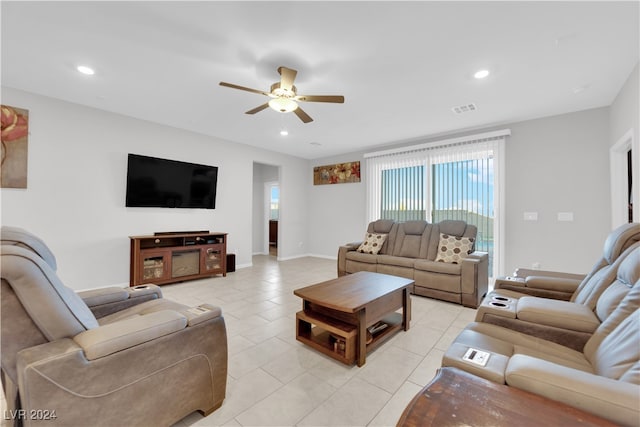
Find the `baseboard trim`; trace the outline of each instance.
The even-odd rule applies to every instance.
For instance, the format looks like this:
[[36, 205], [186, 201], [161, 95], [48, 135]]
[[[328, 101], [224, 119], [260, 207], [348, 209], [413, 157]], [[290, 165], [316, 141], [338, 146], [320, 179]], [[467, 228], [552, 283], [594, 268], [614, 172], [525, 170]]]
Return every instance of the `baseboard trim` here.
[[236, 265], [236, 269], [238, 269], [251, 267], [254, 265], [251, 263], [244, 263], [246, 264], [242, 264]]
[[330, 260], [337, 261], [337, 256], [332, 256], [317, 254], [310, 254], [307, 256]]
[[302, 254], [285, 257], [278, 257], [277, 260], [280, 261], [285, 261], [302, 258], [308, 257], [326, 259], [333, 260], [337, 260], [337, 257], [315, 254], [308, 253], [306, 254]]

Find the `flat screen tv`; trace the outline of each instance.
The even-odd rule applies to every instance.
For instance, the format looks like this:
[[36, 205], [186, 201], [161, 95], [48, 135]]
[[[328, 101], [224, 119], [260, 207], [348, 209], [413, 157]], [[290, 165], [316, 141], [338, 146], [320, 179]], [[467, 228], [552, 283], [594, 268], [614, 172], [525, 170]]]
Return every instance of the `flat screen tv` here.
[[128, 154], [127, 184], [126, 193], [126, 207], [133, 207], [198, 208], [205, 209], [215, 209], [218, 167], [183, 162], [133, 154]]

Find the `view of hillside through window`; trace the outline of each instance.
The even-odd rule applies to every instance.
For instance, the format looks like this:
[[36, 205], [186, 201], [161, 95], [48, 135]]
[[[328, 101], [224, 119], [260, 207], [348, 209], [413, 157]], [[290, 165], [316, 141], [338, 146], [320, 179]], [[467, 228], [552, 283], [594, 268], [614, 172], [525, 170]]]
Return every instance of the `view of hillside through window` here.
[[[494, 167], [492, 155], [484, 158], [432, 164], [430, 168], [430, 175], [426, 176], [427, 167], [423, 165], [392, 169], [382, 171], [381, 218], [399, 221], [418, 220], [428, 220], [434, 223], [447, 219], [461, 220], [478, 227], [476, 250], [489, 253], [489, 275], [492, 276], [494, 245]], [[430, 209], [430, 216], [426, 214]]]

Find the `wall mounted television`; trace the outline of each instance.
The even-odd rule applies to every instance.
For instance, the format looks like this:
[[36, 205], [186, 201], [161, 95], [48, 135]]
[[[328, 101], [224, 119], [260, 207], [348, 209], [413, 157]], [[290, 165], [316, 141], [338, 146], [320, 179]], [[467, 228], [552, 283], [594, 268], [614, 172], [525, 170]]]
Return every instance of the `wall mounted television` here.
[[218, 167], [189, 163], [134, 154], [128, 154], [127, 182], [126, 193], [126, 207], [151, 207], [215, 209], [216, 202], [217, 180]]

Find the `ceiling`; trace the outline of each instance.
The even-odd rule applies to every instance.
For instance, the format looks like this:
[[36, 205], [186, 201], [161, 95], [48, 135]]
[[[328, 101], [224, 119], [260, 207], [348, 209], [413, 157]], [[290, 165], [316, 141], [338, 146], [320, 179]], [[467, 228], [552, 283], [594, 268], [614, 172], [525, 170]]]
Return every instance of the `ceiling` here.
[[[1, 2], [2, 85], [178, 128], [309, 159], [371, 149], [389, 144], [459, 131], [610, 105], [639, 59], [639, 2], [508, 2], [361, 2], [212, 2]], [[265, 91], [280, 78], [276, 70], [280, 65], [299, 70], [295, 83], [301, 95], [345, 95], [345, 104], [304, 103], [300, 106], [315, 120], [305, 125], [292, 113], [284, 114], [268, 109], [252, 116], [243, 113], [269, 100], [264, 96], [218, 86], [221, 80]], [[478, 110], [456, 115], [451, 107], [474, 103]], [[95, 76], [85, 76], [75, 70], [81, 63], [95, 68]], [[474, 79], [473, 74], [484, 67], [492, 73], [483, 80]], [[289, 136], [280, 136], [280, 130], [287, 128]]]

